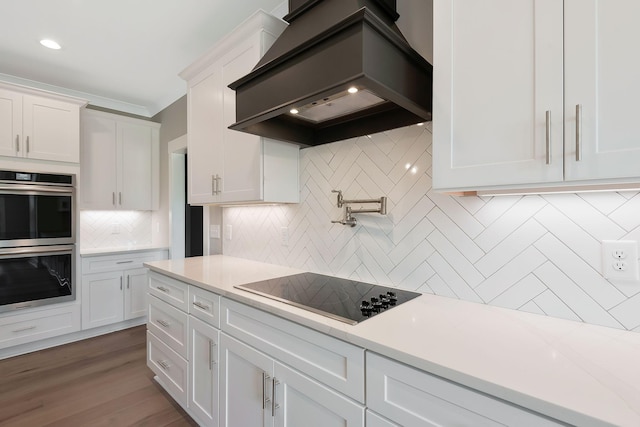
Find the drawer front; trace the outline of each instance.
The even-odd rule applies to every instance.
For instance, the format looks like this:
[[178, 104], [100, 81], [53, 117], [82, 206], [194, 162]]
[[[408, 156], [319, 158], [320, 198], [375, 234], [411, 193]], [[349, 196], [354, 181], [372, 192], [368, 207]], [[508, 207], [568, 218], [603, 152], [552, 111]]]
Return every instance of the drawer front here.
[[147, 326], [150, 331], [177, 353], [187, 360], [188, 356], [188, 315], [154, 296], [149, 296], [149, 309]]
[[185, 283], [160, 274], [153, 272], [149, 272], [149, 294], [154, 296], [183, 311], [186, 313], [188, 312], [188, 287], [190, 286]]
[[220, 327], [220, 296], [216, 294], [197, 287], [190, 284], [189, 289], [189, 314], [190, 314], [209, 324], [218, 328]]
[[188, 376], [188, 362], [171, 349], [152, 333], [147, 331], [147, 365], [158, 377], [160, 382], [165, 389], [179, 404], [185, 408], [187, 404]]
[[47, 310], [41, 310], [29, 313], [13, 314], [7, 314], [0, 319], [0, 348], [5, 348], [34, 341], [75, 332], [80, 330], [80, 305], [74, 304], [65, 307]]
[[101, 256], [86, 256], [82, 257], [82, 274], [87, 274], [138, 268], [142, 268], [144, 262], [147, 262], [167, 259], [167, 251], [161, 250], [155, 250], [157, 251], [142, 252], [126, 254], [127, 253]]
[[366, 420], [365, 425], [368, 427], [401, 427], [397, 424], [393, 423], [377, 414], [367, 409], [366, 412]]
[[364, 404], [364, 349], [342, 341], [284, 319], [222, 297], [221, 302], [221, 329], [236, 338], [295, 368], [318, 381]]
[[559, 426], [563, 425], [539, 415], [427, 373], [367, 351], [366, 361], [367, 365], [366, 385], [367, 391], [367, 406], [399, 425], [431, 426], [464, 425], [481, 427], [486, 426], [503, 426], [536, 427]]

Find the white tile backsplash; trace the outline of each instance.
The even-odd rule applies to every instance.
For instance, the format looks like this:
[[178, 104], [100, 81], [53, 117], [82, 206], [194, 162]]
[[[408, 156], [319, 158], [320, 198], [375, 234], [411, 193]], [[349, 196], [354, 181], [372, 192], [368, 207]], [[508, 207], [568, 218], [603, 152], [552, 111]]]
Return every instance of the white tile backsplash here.
[[[431, 191], [431, 131], [429, 126], [411, 126], [378, 134], [301, 150], [301, 203], [294, 205], [223, 208], [224, 223], [233, 225], [233, 240], [224, 242], [224, 254], [309, 270], [530, 312], [630, 330], [640, 330], [640, 283], [612, 283], [601, 276], [600, 240], [621, 239], [640, 240], [640, 193], [634, 192], [485, 197], [457, 197]], [[347, 199], [388, 197], [388, 215], [368, 214], [356, 215], [359, 224], [353, 228], [330, 223], [342, 216], [332, 189], [341, 189]], [[288, 227], [289, 241], [283, 246], [280, 227]], [[96, 240], [108, 233], [97, 232]]]
[[138, 246], [152, 245], [152, 211], [80, 211], [80, 249], [111, 248]]

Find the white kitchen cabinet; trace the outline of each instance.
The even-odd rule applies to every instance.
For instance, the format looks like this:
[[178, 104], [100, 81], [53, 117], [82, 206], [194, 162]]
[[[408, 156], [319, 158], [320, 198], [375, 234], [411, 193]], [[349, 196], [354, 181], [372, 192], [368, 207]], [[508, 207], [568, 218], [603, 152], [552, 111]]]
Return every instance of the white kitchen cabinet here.
[[636, 77], [640, 69], [640, 59], [628, 53], [633, 51], [640, 32], [635, 23], [640, 16], [640, 4], [631, 0], [617, 2], [538, 0], [494, 0], [489, 4], [466, 0], [434, 0], [434, 57], [433, 188], [440, 190], [457, 190], [541, 187], [562, 187], [637, 181], [640, 176], [636, 165], [640, 160], [640, 146], [632, 128], [633, 119], [640, 111], [633, 100], [640, 90]]
[[46, 92], [0, 83], [0, 155], [13, 157], [74, 163], [78, 163], [80, 159], [79, 153], [80, 133], [79, 121], [80, 109], [86, 102], [78, 99], [61, 96]]
[[82, 136], [81, 167], [83, 172], [81, 186], [81, 208], [97, 210], [148, 210], [159, 209], [159, 123], [125, 117], [93, 110], [85, 110], [82, 115]]
[[198, 420], [200, 425], [217, 427], [219, 419], [218, 402], [219, 404], [218, 387], [219, 383], [218, 362], [219, 337], [220, 333], [218, 329], [190, 315], [189, 320], [189, 339], [190, 343], [189, 358], [189, 379], [188, 406], [191, 414]]
[[364, 426], [364, 407], [326, 386], [300, 373], [226, 334], [221, 333], [221, 399], [220, 403], [221, 415], [221, 425], [225, 427], [240, 426], [266, 426], [291, 427], [298, 426], [321, 427], [342, 426], [347, 427]]
[[367, 406], [397, 424], [404, 426], [481, 426], [558, 427], [562, 424], [526, 410], [480, 393], [446, 380], [371, 352], [367, 352]]
[[60, 304], [52, 308], [31, 309], [27, 312], [22, 312], [17, 314], [13, 312], [3, 314], [0, 318], [0, 349], [1, 349], [80, 331], [81, 326], [80, 311], [80, 305], [72, 303], [70, 304]]
[[82, 257], [82, 329], [88, 329], [142, 317], [147, 315], [147, 269], [142, 267], [142, 262], [165, 259], [169, 256], [164, 249], [132, 254], [122, 254], [99, 256]]
[[286, 26], [284, 22], [259, 10], [201, 58], [180, 74], [188, 83], [188, 199], [190, 204], [277, 203], [294, 203], [299, 201], [298, 176], [299, 147], [289, 144], [227, 129], [235, 121], [235, 92], [226, 86], [249, 73]]

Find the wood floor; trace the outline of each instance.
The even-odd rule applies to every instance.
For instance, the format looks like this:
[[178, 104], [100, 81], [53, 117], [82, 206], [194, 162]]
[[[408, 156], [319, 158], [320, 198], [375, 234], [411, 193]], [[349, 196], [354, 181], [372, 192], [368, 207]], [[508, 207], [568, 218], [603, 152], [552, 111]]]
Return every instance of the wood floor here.
[[172, 427], [197, 425], [153, 380], [153, 374], [146, 366], [145, 325], [98, 337], [0, 361], [0, 426], [22, 426], [26, 427], [55, 426], [66, 427], [89, 426], [127, 426]]

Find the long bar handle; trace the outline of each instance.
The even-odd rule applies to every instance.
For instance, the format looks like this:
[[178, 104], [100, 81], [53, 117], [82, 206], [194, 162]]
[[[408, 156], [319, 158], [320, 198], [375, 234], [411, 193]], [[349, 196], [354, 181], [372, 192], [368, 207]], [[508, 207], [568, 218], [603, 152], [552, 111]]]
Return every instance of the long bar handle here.
[[27, 326], [29, 327], [24, 327], [19, 329], [13, 330], [11, 331], [14, 333], [22, 332], [35, 329], [37, 327], [35, 326]]
[[577, 103], [576, 108], [576, 161], [582, 161], [582, 105]]
[[120, 290], [124, 289], [123, 288], [123, 279], [121, 275], [120, 280]]
[[262, 406], [264, 411], [266, 409], [266, 405], [271, 401], [268, 397], [266, 392], [267, 382], [270, 378], [268, 374], [265, 372], [262, 373]]
[[551, 164], [551, 111], [547, 109], [546, 114], [546, 163], [547, 165]]
[[193, 304], [195, 306], [201, 309], [206, 311], [210, 311], [210, 306], [202, 303], [198, 301], [194, 301]]
[[28, 135], [26, 138], [26, 152], [29, 153], [30, 149], [29, 139], [30, 139]]
[[158, 319], [156, 322], [162, 326], [166, 328], [170, 326], [170, 323], [167, 322], [161, 319]]
[[16, 135], [16, 152], [17, 154], [20, 150], [20, 135]]
[[119, 204], [122, 205], [122, 192], [119, 192]]
[[276, 386], [280, 384], [280, 382], [274, 377], [272, 380], [272, 397], [271, 401], [272, 411], [272, 417], [275, 417], [275, 410], [279, 408], [280, 407], [276, 402]]
[[115, 206], [116, 205], [115, 192], [112, 192], [112, 204]]
[[216, 181], [217, 183], [216, 176], [218, 175], [211, 175], [212, 196], [217, 194], [216, 189]]
[[162, 286], [158, 286], [157, 289], [162, 292], [167, 293], [171, 292], [170, 291], [169, 289]]

